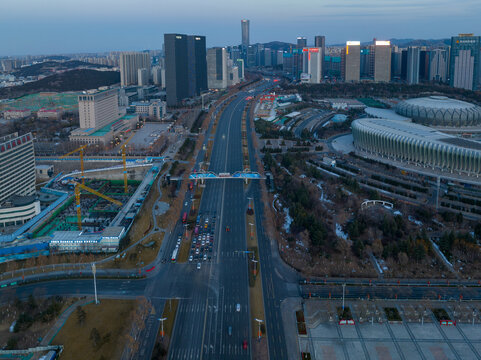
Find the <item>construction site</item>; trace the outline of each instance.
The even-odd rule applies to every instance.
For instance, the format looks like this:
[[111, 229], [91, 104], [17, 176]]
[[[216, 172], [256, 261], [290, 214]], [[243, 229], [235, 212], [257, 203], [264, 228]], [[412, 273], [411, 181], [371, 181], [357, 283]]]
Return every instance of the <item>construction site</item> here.
[[[0, 263], [12, 260], [24, 259], [46, 254], [69, 252], [110, 253], [118, 251], [122, 239], [128, 232], [143, 204], [163, 164], [163, 158], [151, 158], [133, 162], [126, 159], [126, 147], [132, 136], [121, 145], [122, 157], [114, 159], [107, 167], [85, 170], [85, 162], [93, 159], [84, 159], [86, 144], [56, 159], [57, 175], [48, 181], [38, 192], [40, 198], [48, 198], [39, 214], [10, 234], [10, 238], [0, 250]], [[73, 165], [78, 170], [64, 174], [57, 169], [63, 169], [62, 163], [68, 164], [67, 169]]]

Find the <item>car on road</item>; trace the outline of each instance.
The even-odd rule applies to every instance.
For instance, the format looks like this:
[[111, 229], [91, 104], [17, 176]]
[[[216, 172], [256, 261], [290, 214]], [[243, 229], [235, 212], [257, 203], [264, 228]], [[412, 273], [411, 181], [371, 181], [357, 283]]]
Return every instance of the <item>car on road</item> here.
[[205, 246], [205, 240], [202, 240], [201, 245], [204, 246]]
[[198, 247], [195, 252], [196, 254], [197, 255], [198, 255], [200, 251]]
[[238, 302], [236, 305], [236, 311], [239, 312], [240, 312], [241, 308], [240, 304]]
[[189, 257], [189, 262], [192, 262], [193, 261], [193, 257], [191, 254]]
[[203, 259], [205, 262], [207, 260], [207, 256], [208, 255], [204, 254]]
[[247, 340], [244, 340], [242, 344], [243, 349], [246, 350], [247, 350]]
[[232, 326], [229, 326], [228, 329], [228, 335], [231, 336], [232, 334]]
[[199, 263], [201, 262], [197, 263], [197, 270], [200, 270], [201, 268], [201, 263]]
[[228, 226], [226, 226], [226, 232], [229, 232], [230, 231], [230, 227]]

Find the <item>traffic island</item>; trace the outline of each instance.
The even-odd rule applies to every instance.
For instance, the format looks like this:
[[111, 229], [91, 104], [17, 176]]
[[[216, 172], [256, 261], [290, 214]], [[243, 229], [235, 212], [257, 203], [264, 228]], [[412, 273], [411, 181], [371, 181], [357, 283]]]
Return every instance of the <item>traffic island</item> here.
[[260, 276], [260, 272], [261, 270], [259, 261], [257, 235], [255, 225], [255, 217], [253, 213], [246, 215], [246, 225], [247, 243], [249, 262], [249, 290], [251, 333], [253, 334], [252, 349], [253, 359], [268, 359], [268, 349], [266, 335], [264, 304], [262, 285], [262, 280]]
[[160, 319], [166, 319], [161, 321], [161, 325], [156, 340], [151, 360], [158, 360], [167, 358], [170, 341], [172, 335], [175, 322], [176, 312], [178, 307], [179, 299], [169, 299], [164, 306], [164, 310]]

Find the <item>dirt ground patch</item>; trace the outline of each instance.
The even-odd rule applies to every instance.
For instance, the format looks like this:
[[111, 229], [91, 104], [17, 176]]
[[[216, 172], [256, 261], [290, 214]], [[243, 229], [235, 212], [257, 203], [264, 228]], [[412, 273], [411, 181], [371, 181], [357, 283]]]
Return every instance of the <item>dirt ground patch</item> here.
[[129, 269], [142, 267], [153, 262], [157, 256], [165, 234], [163, 233], [153, 234], [131, 249], [123, 257], [123, 255], [113, 260], [102, 264], [100, 267], [107, 268]]
[[60, 359], [78, 360], [91, 359], [117, 359], [121, 356], [124, 345], [124, 334], [125, 330], [129, 325], [129, 319], [136, 303], [132, 300], [110, 300], [104, 299], [100, 304], [96, 305], [92, 303], [87, 305], [82, 308], [85, 313], [85, 319], [83, 323], [79, 323], [77, 311], [74, 311], [51, 344], [64, 345], [64, 350]]

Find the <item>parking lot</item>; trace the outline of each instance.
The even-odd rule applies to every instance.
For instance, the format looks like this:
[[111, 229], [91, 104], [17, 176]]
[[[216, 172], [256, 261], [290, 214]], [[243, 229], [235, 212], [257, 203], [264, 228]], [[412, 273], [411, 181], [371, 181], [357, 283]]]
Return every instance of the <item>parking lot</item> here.
[[[427, 359], [431, 360], [450, 359], [479, 359], [481, 352], [481, 320], [479, 316], [480, 304], [452, 302], [402, 302], [385, 304], [377, 302], [346, 302], [352, 311], [354, 325], [340, 325], [336, 308], [343, 305], [339, 302], [323, 302], [313, 328], [307, 327], [307, 336], [299, 335], [299, 352], [310, 352], [313, 359]], [[397, 308], [403, 321], [388, 321], [384, 310], [385, 306]], [[438, 320], [432, 310], [440, 308], [454, 321], [445, 323]]]

